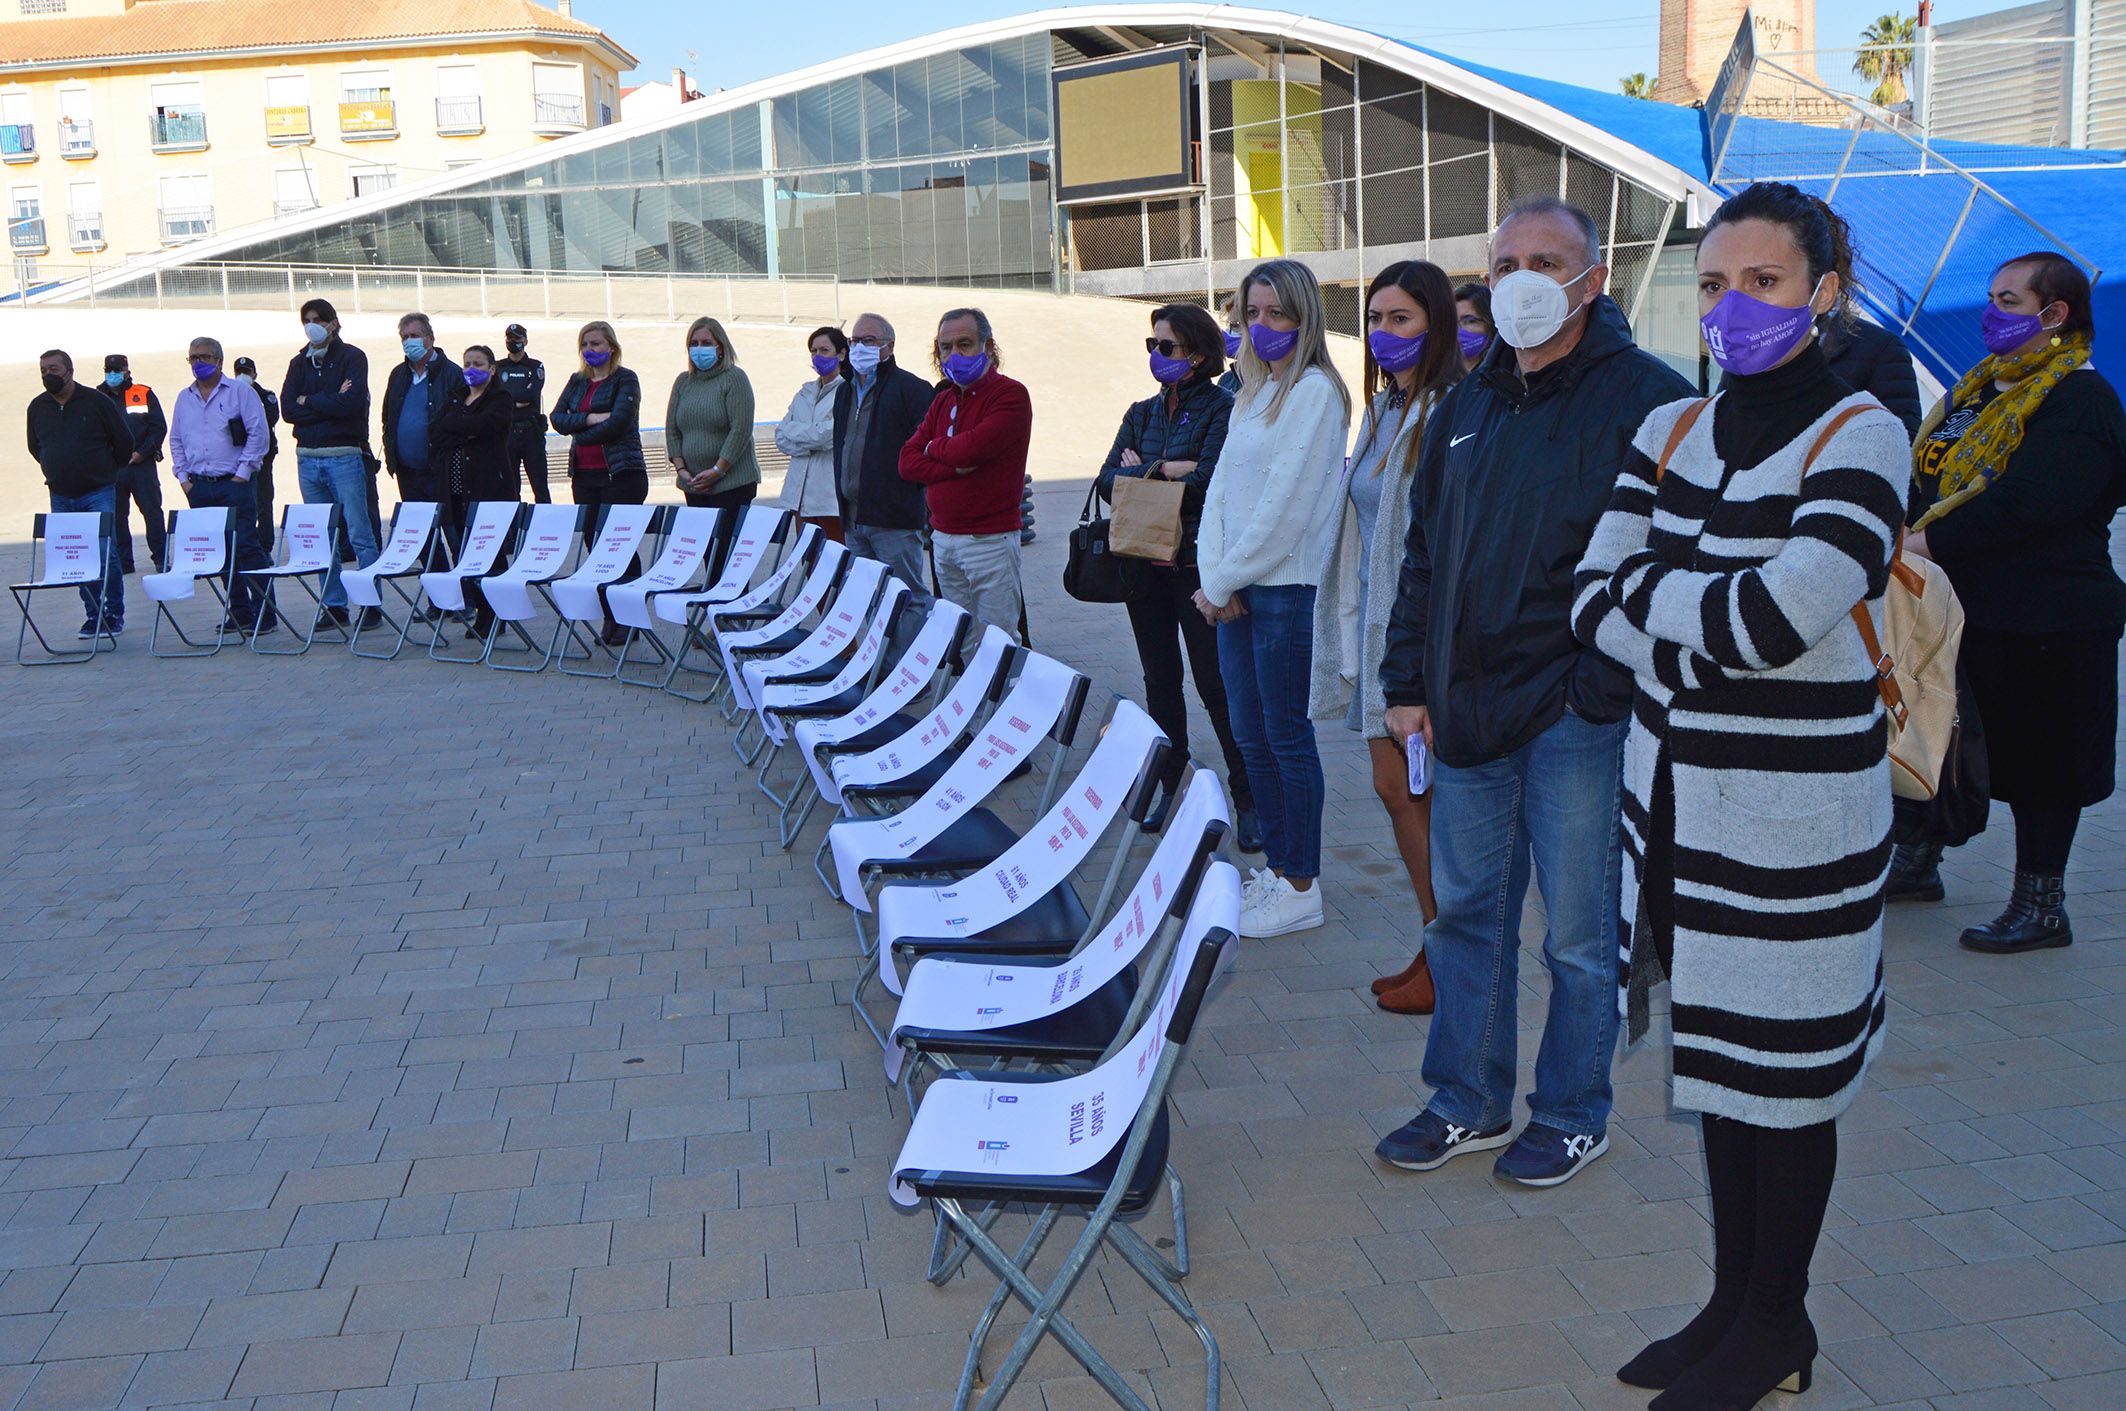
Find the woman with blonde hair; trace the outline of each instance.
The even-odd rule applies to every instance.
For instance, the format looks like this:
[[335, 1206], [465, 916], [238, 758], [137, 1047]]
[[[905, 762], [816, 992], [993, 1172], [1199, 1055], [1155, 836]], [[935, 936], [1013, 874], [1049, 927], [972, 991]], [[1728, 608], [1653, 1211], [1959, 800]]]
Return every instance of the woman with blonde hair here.
[[[1384, 806], [1423, 922], [1430, 923], [1437, 911], [1431, 881], [1429, 838], [1430, 798], [1410, 793], [1406, 754], [1385, 726], [1386, 703], [1379, 672], [1408, 529], [1411, 490], [1425, 423], [1442, 396], [1463, 374], [1462, 350], [1456, 336], [1456, 298], [1444, 270], [1426, 261], [1398, 261], [1381, 270], [1367, 290], [1365, 380], [1368, 404], [1337, 501], [1314, 610], [1314, 655], [1309, 707], [1316, 718], [1340, 717], [1367, 741], [1374, 789]], [[1426, 1014], [1434, 1007], [1434, 988], [1421, 946], [1408, 968], [1373, 983], [1379, 1006], [1395, 1013]]]
[[750, 502], [757, 494], [761, 474], [754, 446], [755, 395], [748, 376], [739, 366], [735, 347], [719, 320], [706, 316], [695, 319], [686, 336], [688, 367], [676, 377], [669, 396], [665, 420], [667, 452], [688, 505], [715, 508], [734, 508]]
[[1208, 488], [1199, 531], [1197, 608], [1218, 627], [1220, 666], [1227, 688], [1230, 723], [1243, 758], [1262, 827], [1266, 862], [1245, 888], [1241, 934], [1264, 938], [1312, 929], [1325, 919], [1318, 886], [1324, 781], [1308, 706], [1315, 600], [1322, 551], [1335, 510], [1349, 423], [1351, 396], [1329, 358], [1320, 285], [1305, 265], [1281, 258], [1257, 265], [1240, 285], [1239, 304], [1247, 326], [1240, 353], [1241, 384], [1216, 474]]
[[[605, 505], [646, 503], [648, 483], [639, 427], [641, 388], [636, 374], [622, 364], [622, 346], [610, 322], [595, 319], [578, 330], [579, 366], [554, 403], [549, 420], [553, 430], [570, 436], [569, 472], [574, 503], [596, 508], [590, 533], [602, 525]], [[618, 645], [625, 632], [607, 614], [603, 639], [609, 645]]]

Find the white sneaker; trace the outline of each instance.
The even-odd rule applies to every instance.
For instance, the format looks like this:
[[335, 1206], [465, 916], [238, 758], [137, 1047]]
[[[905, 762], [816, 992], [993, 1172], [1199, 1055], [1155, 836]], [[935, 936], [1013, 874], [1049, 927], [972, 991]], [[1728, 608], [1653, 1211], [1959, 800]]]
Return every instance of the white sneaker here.
[[1270, 874], [1251, 900], [1244, 899], [1240, 919], [1240, 935], [1246, 938], [1269, 938], [1317, 928], [1324, 923], [1324, 912], [1319, 883], [1302, 893], [1285, 880]]
[[1268, 867], [1250, 868], [1241, 892], [1241, 906], [1243, 910], [1255, 904], [1261, 893], [1265, 883], [1276, 880], [1274, 873]]

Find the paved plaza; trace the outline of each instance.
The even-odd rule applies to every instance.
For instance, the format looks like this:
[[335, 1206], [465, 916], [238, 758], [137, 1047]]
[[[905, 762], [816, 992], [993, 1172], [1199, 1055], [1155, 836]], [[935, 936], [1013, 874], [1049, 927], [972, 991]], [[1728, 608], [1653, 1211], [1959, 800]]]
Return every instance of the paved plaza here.
[[[946, 1406], [988, 1278], [927, 1285], [928, 1218], [893, 1206], [885, 1185], [907, 1121], [845, 999], [857, 962], [850, 922], [797, 852], [776, 849], [772, 816], [711, 709], [603, 682], [314, 652], [304, 660], [149, 661], [138, 589], [118, 656], [81, 667], [0, 671], [0, 1411], [211, 1406], [226, 1411], [909, 1411]], [[1709, 1241], [1695, 1121], [1669, 1110], [1661, 1033], [1620, 1061], [1611, 1153], [1568, 1186], [1542, 1193], [1495, 1184], [1482, 1157], [1421, 1177], [1377, 1165], [1371, 1143], [1417, 1108], [1424, 1022], [1379, 1013], [1363, 987], [1416, 943], [1414, 909], [1353, 738], [1322, 728], [1330, 785], [1324, 930], [1244, 947], [1179, 1081], [1174, 1162], [1186, 1179], [1194, 1295], [1226, 1357], [1225, 1407], [1248, 1411], [1455, 1406], [1497, 1411], [1604, 1411], [1646, 1404], [1612, 1369], [1709, 1291]], [[1826, 1345], [1813, 1392], [1773, 1408], [2106, 1411], [2126, 1401], [2126, 812], [2116, 799], [2086, 821], [2069, 882], [2077, 945], [2009, 960], [1959, 951], [1956, 929], [1995, 912], [2009, 882], [2007, 827], [1948, 858], [1949, 905], [1891, 915], [1889, 1043], [1850, 1117], [1811, 1310]], [[1070, 603], [1055, 586], [1084, 483], [1043, 485], [1040, 539], [1028, 552], [1036, 643], [1094, 675], [1097, 701], [1141, 687], [1122, 610]], [[1132, 1276], [1092, 1275], [1071, 1304], [1079, 1327], [1167, 1408], [1201, 1406], [1199, 1345]], [[1051, 1343], [1008, 1404], [1071, 1411], [1111, 1404]], [[1521, 983], [1524, 1071], [1545, 987], [1534, 963]]]

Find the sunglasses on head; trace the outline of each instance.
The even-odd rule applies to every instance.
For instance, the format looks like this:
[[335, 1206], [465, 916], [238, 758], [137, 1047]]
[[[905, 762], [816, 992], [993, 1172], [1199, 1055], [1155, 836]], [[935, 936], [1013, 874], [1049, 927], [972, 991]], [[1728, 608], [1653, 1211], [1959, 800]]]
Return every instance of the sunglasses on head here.
[[1173, 339], [1162, 339], [1154, 337], [1146, 337], [1145, 344], [1147, 351], [1171, 358], [1177, 356], [1189, 356], [1189, 350]]

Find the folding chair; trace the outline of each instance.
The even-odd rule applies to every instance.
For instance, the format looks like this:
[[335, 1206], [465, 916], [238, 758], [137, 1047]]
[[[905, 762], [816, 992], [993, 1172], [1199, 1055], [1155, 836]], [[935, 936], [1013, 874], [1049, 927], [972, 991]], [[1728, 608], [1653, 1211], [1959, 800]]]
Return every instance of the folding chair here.
[[[778, 506], [748, 505], [734, 533], [733, 545], [715, 582], [702, 591], [657, 593], [651, 601], [654, 617], [682, 627], [682, 638], [661, 687], [668, 693], [698, 704], [711, 700], [720, 663], [713, 642], [700, 631], [699, 609], [705, 605], [729, 603], [751, 595], [753, 576], [772, 549], [787, 538], [790, 525], [795, 522], [789, 511]], [[820, 537], [808, 525], [790, 554], [785, 555], [761, 587], [772, 593], [796, 571], [803, 556]], [[711, 690], [699, 696], [675, 689], [674, 682], [682, 670], [712, 678]], [[698, 650], [711, 664], [704, 667], [686, 665], [688, 651]]]
[[[419, 574], [420, 598], [431, 606], [449, 613], [462, 613], [466, 607], [465, 584], [488, 576], [522, 520], [525, 507], [517, 501], [483, 501], [475, 504], [456, 562], [447, 568]], [[438, 651], [444, 640], [439, 631], [426, 647], [430, 660], [462, 664], [476, 664], [486, 658], [485, 644], [471, 656], [452, 656]], [[480, 641], [478, 634], [468, 632], [467, 642]]]
[[[1221, 1367], [1216, 1340], [1179, 1285], [1189, 1263], [1184, 1239], [1171, 1262], [1128, 1225], [1151, 1208], [1168, 1167], [1168, 1096], [1212, 982], [1232, 951], [1238, 921], [1240, 877], [1228, 863], [1210, 867], [1183, 930], [1182, 942], [1159, 984], [1160, 1000], [1110, 1056], [1086, 1073], [1061, 1076], [1014, 1071], [947, 1074], [926, 1090], [895, 1164], [889, 1193], [904, 1206], [928, 1199], [939, 1216], [1001, 1281], [974, 1326], [953, 1407], [965, 1411], [982, 1376], [982, 1347], [1004, 1304], [1015, 1296], [1030, 1312], [1028, 1320], [988, 1379], [978, 1407], [985, 1411], [1001, 1406], [1041, 1341], [1052, 1335], [1125, 1411], [1152, 1411], [1149, 1405], [1070, 1322], [1063, 1306], [1104, 1244], [1194, 1331], [1205, 1351], [1205, 1411], [1218, 1407]], [[1015, 1253], [1006, 1253], [967, 1205], [1008, 1202], [1039, 1207], [1030, 1232]], [[1045, 1288], [1028, 1271], [1066, 1209], [1084, 1214], [1085, 1226]]]
[[[725, 699], [720, 709], [727, 721], [735, 720], [746, 703], [741, 697], [743, 686], [737, 675], [740, 656], [786, 651], [805, 638], [807, 622], [820, 611], [846, 571], [851, 557], [842, 545], [822, 538], [812, 565], [794, 594], [764, 619], [760, 609], [710, 606], [700, 608], [709, 636], [716, 642], [723, 669], [721, 675]], [[749, 621], [760, 625], [742, 626]]]
[[685, 591], [701, 573], [717, 545], [729, 535], [738, 511], [684, 506], [668, 507], [662, 552], [657, 561], [639, 578], [606, 587], [606, 604], [615, 622], [627, 630], [611, 675], [625, 684], [648, 687], [661, 686], [662, 678], [629, 678], [623, 673], [637, 639], [647, 646], [658, 663], [669, 664], [673, 655], [658, 635], [649, 599], [655, 594]]
[[[354, 619], [349, 645], [352, 655], [375, 660], [393, 660], [401, 653], [419, 613], [419, 586], [410, 594], [400, 580], [421, 575], [432, 542], [436, 539], [440, 506], [434, 502], [402, 502], [394, 509], [386, 545], [370, 566], [342, 571], [341, 580]], [[359, 645], [366, 613], [353, 610], [377, 608], [387, 627], [397, 627], [396, 637], [389, 652], [365, 651]], [[388, 584], [404, 610], [404, 619], [395, 618], [384, 602], [381, 589]], [[441, 622], [422, 620], [432, 636], [426, 646], [433, 648], [442, 636]]]
[[[112, 549], [112, 514], [104, 511], [62, 511], [36, 514], [33, 518], [29, 581], [9, 586], [22, 617], [15, 661], [21, 665], [79, 664], [101, 652], [116, 650], [115, 637], [106, 628], [107, 599], [99, 592], [96, 610], [90, 621], [94, 634], [86, 648], [54, 647], [33, 620], [29, 604], [36, 593], [61, 589], [78, 592], [84, 586], [105, 583]], [[45, 656], [34, 660], [25, 657], [27, 638], [34, 634]]]
[[[290, 648], [263, 647], [261, 634], [253, 633], [250, 645], [253, 652], [265, 655], [300, 656], [310, 649], [325, 618], [324, 592], [339, 564], [335, 539], [340, 519], [337, 504], [289, 503], [284, 507], [277, 545], [284, 552], [280, 563], [261, 569], [237, 571], [245, 576], [260, 579], [262, 589], [270, 593], [275, 581], [286, 580], [299, 584], [314, 604], [297, 646]], [[331, 630], [344, 641], [352, 642], [350, 631], [335, 624]], [[291, 622], [284, 611], [281, 620]]]
[[[507, 568], [482, 580], [482, 592], [494, 617], [484, 644], [482, 661], [497, 670], [537, 673], [551, 661], [559, 633], [543, 647], [520, 625], [536, 618], [539, 609], [532, 592], [562, 575], [578, 544], [586, 512], [583, 506], [536, 504], [531, 506], [514, 557]], [[527, 650], [542, 653], [537, 663], [528, 666], [494, 661], [495, 646], [505, 628], [516, 636]]]
[[[771, 743], [759, 713], [760, 693], [770, 683], [803, 683], [827, 680], [837, 672], [836, 662], [858, 644], [887, 576], [886, 565], [877, 560], [846, 554], [840, 585], [809, 631], [784, 649], [773, 640], [753, 648], [726, 644], [734, 699], [747, 713], [733, 737], [733, 747], [745, 763], [752, 764]], [[760, 727], [760, 742], [750, 749], [744, 743], [749, 728]]]
[[[840, 808], [840, 796], [833, 783], [829, 760], [837, 749], [867, 750], [913, 727], [914, 717], [902, 714], [937, 677], [942, 666], [954, 658], [969, 619], [965, 611], [947, 600], [937, 599], [915, 638], [897, 660], [887, 662], [883, 653], [895, 624], [889, 620], [876, 638], [881, 674], [854, 706], [841, 706], [842, 692], [822, 687], [771, 687], [770, 692], [789, 691], [793, 699], [776, 702], [768, 714], [770, 732], [788, 729], [804, 768], [785, 814], [781, 846], [790, 848], [815, 804], [825, 796]], [[864, 672], [849, 677], [844, 689], [855, 689]], [[818, 700], [795, 699], [798, 692], [820, 692]], [[905, 603], [908, 589], [897, 581], [900, 603]], [[793, 819], [788, 815], [791, 806], [799, 808]]]
[[[802, 571], [808, 571], [827, 541], [814, 525], [803, 525], [791, 548], [761, 582], [727, 597], [722, 594], [725, 586], [735, 580], [732, 573], [738, 557], [736, 548], [716, 586], [701, 593], [659, 596], [654, 603], [658, 617], [684, 625], [683, 637], [664, 688], [668, 693], [698, 704], [710, 702], [721, 688], [724, 666], [708, 613], [729, 610], [731, 626], [760, 621], [776, 615], [784, 588]], [[682, 669], [709, 678], [709, 689], [699, 696], [675, 689], [672, 683]], [[687, 653], [698, 649], [709, 665], [687, 666]]]
[[566, 577], [533, 587], [555, 611], [557, 620], [549, 652], [567, 675], [605, 677], [613, 674], [604, 670], [578, 670], [567, 665], [574, 651], [580, 651], [584, 660], [594, 660], [601, 653], [619, 659], [594, 631], [587, 642], [576, 624], [603, 621], [606, 611], [602, 589], [617, 582], [635, 561], [645, 538], [666, 522], [667, 508], [642, 504], [616, 504], [604, 506], [604, 517], [576, 570]]
[[[767, 746], [756, 775], [756, 784], [777, 809], [785, 849], [795, 835], [791, 817], [799, 794], [806, 793], [805, 814], [818, 794], [806, 788], [806, 773], [801, 769], [788, 795], [778, 794], [767, 779], [789, 738], [791, 724], [802, 719], [823, 719], [845, 714], [859, 706], [884, 667], [884, 645], [892, 638], [911, 599], [907, 585], [889, 573], [858, 645], [841, 661], [833, 676], [822, 679], [816, 671], [804, 679], [764, 681], [754, 688], [757, 717]], [[802, 828], [803, 814], [796, 818], [796, 828]]]
[[[213, 656], [223, 647], [229, 620], [229, 588], [234, 556], [227, 506], [209, 506], [171, 511], [167, 533], [169, 571], [142, 575], [139, 586], [155, 607], [149, 642], [150, 655], [170, 659]], [[212, 643], [191, 641], [170, 609], [169, 603], [195, 599], [198, 580], [208, 581], [220, 610]], [[160, 650], [159, 630], [166, 619], [187, 650]]]
[[[840, 885], [840, 899], [850, 906], [860, 946], [868, 956], [873, 950], [862, 920], [873, 908], [866, 889], [889, 875], [950, 875], [989, 865], [1019, 839], [983, 802], [1032, 758], [1045, 739], [1055, 744], [1048, 776], [1037, 811], [1045, 816], [1053, 802], [1063, 762], [1070, 749], [1090, 681], [1056, 659], [1014, 647], [1023, 666], [1008, 693], [935, 783], [903, 811], [886, 817], [842, 820], [829, 826], [826, 840]], [[850, 786], [842, 781], [845, 801]]]

